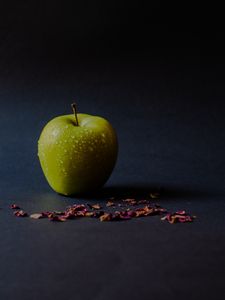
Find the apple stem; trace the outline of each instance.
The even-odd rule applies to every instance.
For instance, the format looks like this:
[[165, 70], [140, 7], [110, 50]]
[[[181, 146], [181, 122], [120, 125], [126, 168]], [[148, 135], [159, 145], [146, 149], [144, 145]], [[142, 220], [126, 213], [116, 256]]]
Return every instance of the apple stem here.
[[76, 103], [72, 103], [71, 106], [74, 113], [75, 118], [76, 126], [79, 126], [77, 114], [77, 108]]

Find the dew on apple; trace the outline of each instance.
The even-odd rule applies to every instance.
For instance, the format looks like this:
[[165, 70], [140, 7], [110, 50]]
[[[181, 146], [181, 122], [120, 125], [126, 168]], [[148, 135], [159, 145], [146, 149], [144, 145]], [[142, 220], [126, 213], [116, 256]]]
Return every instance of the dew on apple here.
[[53, 136], [57, 136], [58, 132], [58, 130], [56, 129], [54, 130], [53, 130], [52, 134]]
[[[71, 115], [57, 117], [52, 120], [46, 125], [41, 134], [38, 149], [39, 158], [44, 174], [50, 185], [55, 191], [61, 194], [68, 195], [80, 194], [99, 187], [103, 185], [109, 177], [115, 164], [117, 156], [117, 141], [116, 134], [109, 122], [101, 117], [92, 116], [85, 114], [77, 114], [75, 110], [75, 116]], [[80, 126], [71, 126], [71, 122], [75, 125]], [[51, 137], [51, 143], [49, 143], [49, 137]]]

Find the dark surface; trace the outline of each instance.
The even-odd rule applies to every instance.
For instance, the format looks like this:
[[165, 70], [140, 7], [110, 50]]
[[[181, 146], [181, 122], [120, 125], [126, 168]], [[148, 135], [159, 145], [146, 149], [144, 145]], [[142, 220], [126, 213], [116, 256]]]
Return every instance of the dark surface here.
[[[225, 154], [224, 56], [224, 34], [220, 30], [220, 14], [213, 28], [203, 22], [215, 12], [210, 7], [197, 28], [191, 31], [187, 22], [189, 14], [176, 17], [182, 28], [175, 32], [167, 21], [175, 16], [165, 10], [158, 22], [154, 6], [149, 15], [146, 9], [137, 11], [132, 3], [132, 13], [125, 15], [126, 6], [116, 3], [114, 7], [91, 6], [89, 11], [84, 4], [78, 5], [78, 12], [63, 9], [64, 23], [57, 22], [61, 19], [61, 6], [57, 4], [52, 11], [52, 1], [31, 6], [28, 2], [22, 0], [19, 6], [4, 7], [1, 20], [0, 69], [0, 265], [0, 299], [46, 300], [69, 299], [85, 300], [138, 299], [224, 299], [225, 253]], [[37, 142], [43, 126], [55, 116], [70, 113], [70, 103], [76, 100], [79, 111], [102, 116], [110, 120], [118, 134], [120, 149], [117, 165], [108, 183], [99, 193], [88, 198], [68, 198], [57, 195], [50, 188], [44, 178], [37, 157]], [[155, 188], [160, 189], [163, 196], [156, 202], [172, 211], [184, 209], [198, 217], [193, 223], [171, 225], [161, 221], [158, 216], [131, 220], [126, 222], [100, 222], [94, 219], [79, 219], [61, 223], [14, 217], [9, 204], [16, 203], [29, 213], [47, 210], [60, 210], [71, 204], [91, 202], [103, 203], [110, 197], [135, 197], [139, 199], [148, 197], [150, 191]], [[195, 24], [199, 13], [193, 9]], [[153, 19], [152, 24], [148, 23], [150, 15]], [[72, 18], [80, 17], [74, 24]]]

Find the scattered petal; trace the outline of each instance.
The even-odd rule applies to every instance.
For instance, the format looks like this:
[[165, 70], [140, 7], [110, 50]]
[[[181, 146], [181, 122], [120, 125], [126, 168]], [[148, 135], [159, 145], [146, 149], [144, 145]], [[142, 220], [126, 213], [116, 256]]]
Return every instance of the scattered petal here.
[[41, 213], [33, 213], [35, 214], [31, 214], [30, 217], [31, 218], [35, 219], [39, 219], [44, 218], [43, 214]]
[[160, 219], [164, 221], [165, 220], [169, 222], [170, 224], [179, 223], [193, 222], [193, 221], [195, 217], [196, 216], [192, 216], [188, 214], [183, 210], [184, 211], [178, 211], [174, 213], [169, 213], [167, 214], [163, 217]]
[[108, 201], [106, 205], [108, 207], [110, 207], [115, 206], [115, 203], [111, 201]]
[[54, 211], [53, 213], [57, 215], [64, 215], [64, 212], [62, 211]]
[[149, 201], [145, 199], [137, 201], [137, 204], [147, 204]]
[[14, 212], [14, 215], [18, 217], [26, 217], [29, 215], [27, 213], [22, 210]]
[[131, 219], [131, 213], [128, 211], [116, 211], [113, 216], [113, 221], [114, 219], [117, 220], [127, 220]]
[[100, 217], [100, 221], [111, 221], [112, 219], [112, 214], [110, 213], [105, 213], [101, 216]]
[[52, 221], [65, 222], [66, 220], [67, 219], [62, 216], [57, 215], [53, 215], [53, 217], [52, 215], [50, 219], [49, 217], [50, 221]]
[[85, 213], [85, 217], [89, 217], [98, 218], [104, 214], [104, 211], [88, 211]]
[[16, 204], [11, 204], [10, 208], [13, 209], [20, 209], [20, 207]]
[[137, 205], [137, 201], [135, 199], [131, 199], [127, 198], [129, 199], [123, 199], [123, 203], [124, 202], [129, 205], [133, 205], [131, 206], [136, 205]]
[[99, 204], [92, 204], [94, 205], [90, 204], [86, 204], [92, 209], [98, 210], [102, 208], [101, 207]]
[[95, 212], [91, 211], [88, 211], [85, 213], [85, 217], [94, 217]]
[[46, 211], [47, 212], [43, 212], [41, 213], [43, 218], [48, 218], [52, 216], [54, 214], [52, 212]]

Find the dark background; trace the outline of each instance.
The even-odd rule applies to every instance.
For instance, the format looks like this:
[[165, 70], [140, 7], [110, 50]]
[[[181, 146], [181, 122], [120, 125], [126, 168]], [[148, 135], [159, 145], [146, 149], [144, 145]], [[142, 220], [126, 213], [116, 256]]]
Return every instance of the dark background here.
[[[218, 3], [185, 2], [103, 1], [4, 1], [0, 2], [0, 195], [0, 299], [115, 299], [170, 299], [174, 298], [191, 299], [224, 299], [225, 252], [224, 214], [225, 210], [224, 193], [225, 170], [224, 87], [224, 25], [223, 10]], [[118, 134], [120, 149], [117, 165], [105, 188], [90, 199], [83, 198], [75, 199], [59, 196], [50, 189], [43, 176], [37, 157], [37, 141], [43, 126], [52, 118], [58, 115], [70, 113], [70, 103], [75, 100], [78, 104], [79, 111], [103, 116], [110, 120]], [[127, 222], [101, 223], [97, 220], [76, 220], [64, 223], [55, 223], [42, 220], [21, 219], [13, 217], [9, 205], [15, 202], [30, 213], [45, 210], [59, 210], [76, 202], [105, 201], [112, 196], [145, 198], [154, 188], [162, 190], [162, 197], [157, 202], [170, 210], [184, 209], [198, 216], [194, 223], [171, 225], [160, 221], [158, 217], [138, 219]]]

